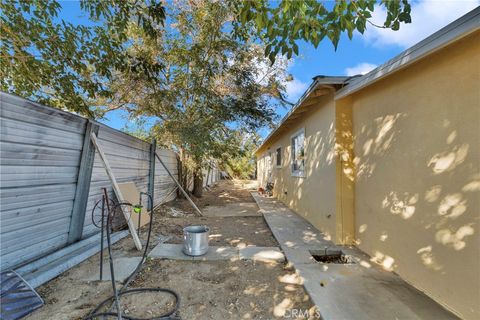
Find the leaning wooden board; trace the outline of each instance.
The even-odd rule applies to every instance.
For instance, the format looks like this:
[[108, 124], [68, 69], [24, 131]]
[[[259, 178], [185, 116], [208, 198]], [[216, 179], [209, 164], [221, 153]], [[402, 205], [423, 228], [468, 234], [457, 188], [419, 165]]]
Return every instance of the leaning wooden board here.
[[[126, 201], [134, 205], [138, 204], [140, 199], [139, 197], [140, 193], [136, 187], [135, 182], [129, 182], [125, 183], [117, 183]], [[150, 222], [150, 214], [146, 211], [148, 199], [147, 196], [142, 196], [142, 202], [143, 208], [140, 217], [140, 227], [145, 225]], [[133, 211], [135, 210], [130, 210], [130, 217], [137, 230], [139, 226], [139, 220], [138, 222], [139, 214]]]
[[[117, 198], [119, 202], [124, 203], [122, 202], [127, 202], [123, 195], [123, 194], [119, 187], [115, 177], [107, 159], [100, 146], [98, 142], [96, 134], [93, 131], [90, 136], [93, 143], [99, 154], [102, 161], [104, 167], [112, 183], [113, 189]], [[130, 218], [129, 213], [123, 210], [122, 211], [128, 226], [133, 238], [135, 245], [138, 250], [142, 250], [142, 245], [138, 236], [135, 226]]]

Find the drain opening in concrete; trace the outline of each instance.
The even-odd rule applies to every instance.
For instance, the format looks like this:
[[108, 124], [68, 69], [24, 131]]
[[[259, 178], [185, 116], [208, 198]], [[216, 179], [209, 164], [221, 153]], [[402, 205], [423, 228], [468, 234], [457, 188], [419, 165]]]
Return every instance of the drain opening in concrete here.
[[324, 250], [310, 250], [310, 253], [314, 259], [318, 262], [322, 263], [343, 264], [353, 264], [354, 262], [351, 256], [346, 255], [340, 250], [336, 250], [326, 249]]

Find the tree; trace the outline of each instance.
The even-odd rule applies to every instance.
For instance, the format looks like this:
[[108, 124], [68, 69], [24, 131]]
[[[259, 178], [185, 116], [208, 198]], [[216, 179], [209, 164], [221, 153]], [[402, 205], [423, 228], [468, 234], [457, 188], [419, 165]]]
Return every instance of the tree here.
[[144, 2], [140, 5], [135, 2], [119, 0], [81, 0], [81, 7], [90, 17], [91, 25], [75, 25], [58, 17], [61, 7], [58, 1], [50, 0], [2, 0], [0, 4], [1, 13], [0, 28], [0, 70], [1, 74], [0, 89], [52, 106], [77, 112], [90, 117], [102, 116], [102, 110], [91, 108], [91, 100], [101, 97], [109, 97], [113, 94], [103, 84], [110, 78], [115, 70], [141, 72], [153, 78], [157, 77], [161, 65], [143, 61], [141, 56], [128, 56], [127, 27], [133, 22], [144, 31], [145, 36], [156, 38], [161, 34], [165, 15], [164, 9], [160, 1], [152, 0]]
[[[267, 0], [251, 1], [239, 1], [179, 0], [168, 4], [169, 20], [165, 18], [166, 10], [160, 0], [151, 0], [144, 2], [117, 0], [81, 0], [81, 9], [91, 17], [88, 25], [75, 25], [59, 19], [60, 5], [56, 0], [2, 0], [0, 52], [1, 89], [53, 106], [78, 112], [91, 117], [100, 117], [110, 110], [122, 108], [130, 112], [132, 117], [153, 117], [157, 120], [152, 130], [165, 145], [178, 149], [186, 169], [193, 173], [195, 194], [200, 195], [202, 188], [202, 166], [213, 157], [221, 157], [235, 146], [236, 128], [252, 131], [260, 126], [272, 123], [277, 105], [286, 103], [283, 93], [286, 76], [286, 60], [299, 53], [297, 41], [303, 40], [316, 46], [327, 36], [336, 47], [343, 31], [352, 37], [354, 29], [363, 32], [375, 7], [375, 0], [341, 0], [326, 4], [312, 0], [283, 0], [277, 4]], [[410, 23], [410, 6], [406, 0], [381, 0], [388, 14], [383, 27], [397, 30], [402, 22]], [[165, 20], [169, 26], [162, 27]]]
[[147, 142], [150, 142], [152, 137], [150, 131], [147, 126], [146, 119], [142, 117], [140, 117], [126, 123], [121, 130], [122, 131], [130, 135]]
[[[312, 44], [316, 47], [326, 37], [330, 40], [336, 49], [342, 33], [346, 32], [351, 40], [355, 29], [363, 34], [368, 24], [373, 27], [386, 28], [398, 31], [401, 23], [411, 23], [411, 7], [408, 0], [381, 0], [379, 4], [377, 0], [338, 0], [334, 2], [320, 2], [316, 0], [281, 0], [280, 2], [263, 0], [255, 1], [232, 1], [231, 3], [236, 15], [234, 23], [236, 35], [241, 38], [248, 37], [253, 33], [266, 43], [265, 54], [273, 63], [279, 54], [285, 55], [289, 58], [299, 54], [298, 41], [302, 40]], [[376, 5], [384, 6], [387, 12], [384, 25], [377, 25], [370, 21]]]
[[[226, 3], [206, 1], [176, 2], [174, 6], [167, 6], [169, 22], [162, 37], [155, 40], [145, 38], [141, 29], [132, 25], [129, 31], [131, 45], [128, 52], [133, 56], [139, 54], [146, 56], [146, 60], [159, 61], [164, 67], [161, 71], [161, 77], [157, 82], [128, 72], [118, 73], [108, 85], [110, 89], [119, 93], [115, 97], [123, 97], [127, 94], [128, 104], [124, 106], [133, 117], [140, 116], [153, 117], [158, 120], [153, 127], [153, 132], [160, 142], [179, 151], [184, 167], [182, 171], [192, 173], [194, 180], [194, 194], [200, 197], [202, 190], [202, 167], [212, 158], [217, 158], [226, 152], [233, 152], [231, 142], [236, 127], [242, 127], [246, 130], [254, 130], [260, 126], [271, 123], [275, 116], [275, 107], [285, 103], [283, 95], [286, 76], [286, 61], [281, 59], [273, 67], [264, 56], [264, 49], [261, 45], [245, 39], [241, 40], [232, 36], [229, 28], [232, 17], [230, 8]], [[116, 105], [124, 105], [126, 101], [112, 99], [108, 102], [114, 109]]]
[[[161, 0], [148, 0], [143, 2], [119, 0], [80, 0], [81, 9], [88, 14], [90, 22], [84, 25], [75, 25], [58, 17], [62, 9], [58, 0], [1, 0], [0, 5], [1, 16], [0, 25], [0, 89], [56, 107], [73, 111], [95, 118], [101, 117], [105, 111], [112, 109], [110, 105], [93, 105], [94, 101], [127, 100], [105, 86], [115, 72], [127, 72], [146, 75], [153, 79], [161, 77], [160, 72], [163, 66], [157, 61], [148, 61], [144, 55], [129, 56], [128, 28], [134, 24], [143, 30], [143, 36], [155, 40], [163, 34], [163, 25], [165, 18], [165, 10]], [[350, 38], [355, 30], [363, 33], [368, 23], [373, 26], [398, 30], [400, 23], [410, 23], [410, 6], [407, 0], [381, 0], [380, 4], [388, 11], [383, 26], [377, 26], [368, 20], [375, 9], [376, 0], [339, 0], [332, 4], [308, 0], [283, 0], [275, 2], [265, 0], [251, 1], [227, 0], [235, 35], [241, 39], [250, 41], [253, 34], [265, 44], [265, 54], [273, 62], [278, 55], [285, 55], [289, 58], [299, 54], [298, 41], [303, 40], [317, 46], [326, 36], [337, 47], [342, 32], [347, 32]], [[195, 1], [190, 1], [191, 6], [195, 6]]]
[[250, 179], [255, 176], [256, 165], [255, 152], [258, 147], [259, 147], [261, 139], [258, 134], [246, 132], [240, 129], [234, 132], [233, 136], [230, 143], [234, 150], [234, 152], [225, 153], [219, 158], [221, 167], [232, 177], [242, 179]]

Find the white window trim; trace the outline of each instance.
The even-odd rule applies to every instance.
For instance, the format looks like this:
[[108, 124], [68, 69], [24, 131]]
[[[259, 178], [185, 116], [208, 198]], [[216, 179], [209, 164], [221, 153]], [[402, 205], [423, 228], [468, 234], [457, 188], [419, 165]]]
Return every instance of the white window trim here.
[[[305, 128], [301, 128], [295, 132], [290, 136], [291, 159], [290, 168], [292, 178], [293, 177], [305, 178], [305, 170], [306, 160], [304, 163], [304, 169], [302, 170], [293, 170], [293, 161], [294, 157], [293, 152], [292, 140], [296, 137], [303, 133], [304, 137], [304, 151], [306, 148], [306, 143]], [[305, 153], [306, 155], [306, 150]]]
[[[283, 160], [282, 148], [283, 147], [279, 146], [275, 148], [275, 167], [278, 169], [282, 168], [283, 161], [284, 159]], [[280, 165], [278, 165], [277, 156], [278, 158], [278, 154], [277, 152], [279, 148], [280, 150], [281, 158]]]

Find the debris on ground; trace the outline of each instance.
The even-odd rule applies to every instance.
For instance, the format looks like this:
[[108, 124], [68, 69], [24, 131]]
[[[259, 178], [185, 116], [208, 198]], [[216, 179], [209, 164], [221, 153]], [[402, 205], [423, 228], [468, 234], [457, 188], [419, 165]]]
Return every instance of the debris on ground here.
[[183, 217], [189, 214], [179, 209], [172, 207], [169, 208], [171, 218], [172, 217]]
[[171, 239], [173, 237], [170, 235], [166, 235], [160, 234], [155, 237], [158, 242], [156, 243], [165, 243]]
[[170, 205], [165, 204], [156, 209], [155, 213], [159, 214], [166, 217], [184, 217], [192, 215], [192, 214], [174, 206], [170, 206]]

